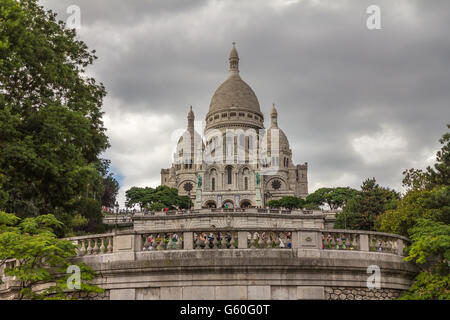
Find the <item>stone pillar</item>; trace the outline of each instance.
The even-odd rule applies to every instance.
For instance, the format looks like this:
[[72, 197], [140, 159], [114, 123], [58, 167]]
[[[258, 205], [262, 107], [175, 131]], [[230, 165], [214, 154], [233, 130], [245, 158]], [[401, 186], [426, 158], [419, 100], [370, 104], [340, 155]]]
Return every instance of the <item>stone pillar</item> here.
[[300, 248], [299, 237], [300, 236], [298, 231], [294, 231], [293, 233], [292, 231], [292, 249], [296, 249]]
[[113, 243], [113, 249], [114, 257], [113, 259], [117, 261], [122, 260], [130, 260], [135, 261], [135, 251], [142, 251], [142, 237], [139, 233], [138, 235], [132, 234], [119, 234], [114, 236]]
[[248, 248], [247, 239], [248, 241], [248, 232], [244, 231], [239, 231], [238, 234], [238, 248], [240, 249], [244, 249]]
[[192, 250], [193, 248], [193, 232], [184, 232], [183, 235], [183, 250]]
[[403, 240], [401, 239], [397, 239], [397, 252], [395, 252], [399, 255], [403, 255], [404, 245]]
[[312, 230], [302, 231], [302, 230], [297, 232], [297, 248], [308, 249], [322, 249], [321, 232], [318, 230]]
[[360, 234], [359, 238], [360, 242], [360, 250], [363, 251], [369, 251], [369, 236], [366, 234]]

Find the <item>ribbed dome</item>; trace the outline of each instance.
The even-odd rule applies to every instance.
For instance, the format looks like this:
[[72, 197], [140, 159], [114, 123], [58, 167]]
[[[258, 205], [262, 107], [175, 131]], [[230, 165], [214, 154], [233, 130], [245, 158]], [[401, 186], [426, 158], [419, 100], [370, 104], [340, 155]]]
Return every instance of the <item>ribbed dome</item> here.
[[231, 74], [225, 82], [220, 85], [214, 94], [211, 100], [209, 112], [214, 112], [220, 110], [234, 108], [232, 107], [240, 108], [244, 108], [261, 114], [259, 102], [254, 92], [248, 84], [242, 80], [238, 74]]
[[[287, 152], [290, 150], [289, 142], [286, 135], [285, 134], [282, 129], [276, 128], [269, 128], [265, 134], [263, 138], [263, 140], [262, 147], [263, 151], [270, 151], [272, 147], [272, 136], [277, 137], [278, 135], [278, 146], [275, 142], [274, 147], [275, 148], [273, 149], [282, 151]], [[279, 130], [277, 134], [275, 130]]]

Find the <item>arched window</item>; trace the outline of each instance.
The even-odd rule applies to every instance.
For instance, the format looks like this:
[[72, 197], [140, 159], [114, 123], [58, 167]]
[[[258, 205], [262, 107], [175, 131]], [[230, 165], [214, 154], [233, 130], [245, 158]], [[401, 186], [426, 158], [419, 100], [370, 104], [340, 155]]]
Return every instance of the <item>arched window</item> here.
[[232, 184], [232, 168], [233, 167], [229, 166], [226, 168], [227, 172], [227, 176], [228, 184]]
[[244, 180], [244, 189], [247, 190], [248, 190], [248, 177], [245, 177]]
[[211, 190], [214, 191], [215, 191], [215, 178], [213, 177], [211, 181]]

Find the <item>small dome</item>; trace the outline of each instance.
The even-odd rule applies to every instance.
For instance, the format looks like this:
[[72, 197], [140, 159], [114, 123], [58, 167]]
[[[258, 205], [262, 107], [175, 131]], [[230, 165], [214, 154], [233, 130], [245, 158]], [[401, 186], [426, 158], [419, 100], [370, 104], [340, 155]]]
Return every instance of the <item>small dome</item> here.
[[[268, 129], [263, 138], [262, 146], [262, 150], [265, 151], [269, 151], [271, 150], [272, 142], [272, 135], [276, 136], [275, 130], [278, 130], [278, 150], [284, 151], [285, 152], [289, 152], [290, 148], [288, 139], [282, 129], [276, 128], [272, 127]], [[267, 136], [267, 141], [266, 139]]]
[[259, 102], [254, 92], [248, 84], [242, 80], [238, 74], [234, 74], [229, 76], [227, 80], [218, 87], [211, 100], [209, 112], [213, 112], [225, 109], [236, 108], [242, 108], [259, 113], [261, 114]]

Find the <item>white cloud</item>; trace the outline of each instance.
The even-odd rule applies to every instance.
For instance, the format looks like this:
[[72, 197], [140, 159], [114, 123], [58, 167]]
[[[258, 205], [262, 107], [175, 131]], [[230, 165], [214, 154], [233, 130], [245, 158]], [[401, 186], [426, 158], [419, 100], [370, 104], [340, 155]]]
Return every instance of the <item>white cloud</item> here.
[[407, 149], [407, 140], [402, 135], [401, 131], [398, 129], [382, 123], [381, 130], [373, 134], [364, 135], [352, 139], [351, 144], [354, 150], [363, 160], [367, 165], [382, 165], [392, 161], [399, 160], [405, 156]]

